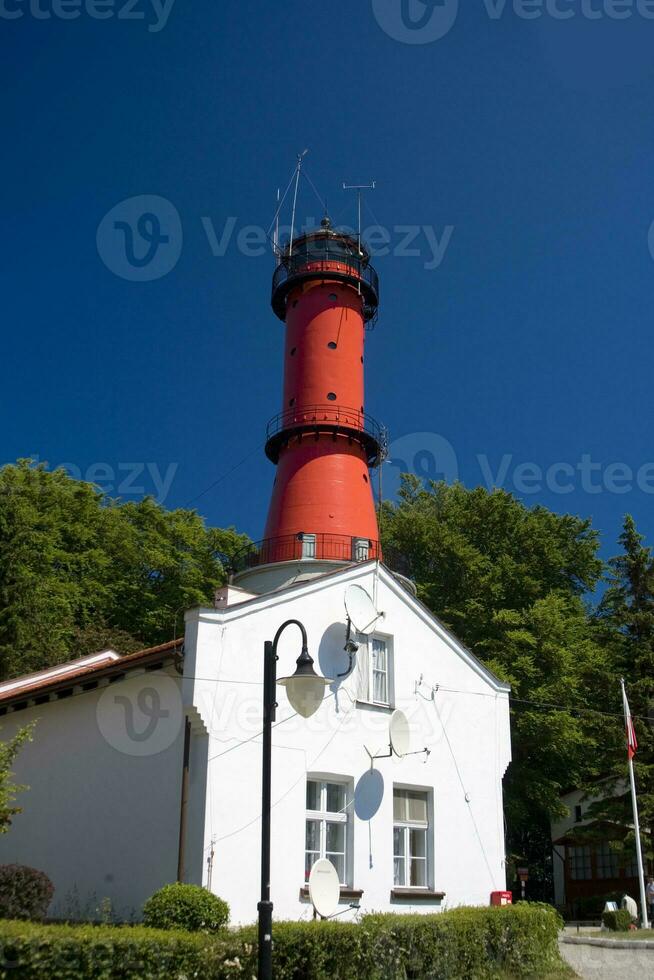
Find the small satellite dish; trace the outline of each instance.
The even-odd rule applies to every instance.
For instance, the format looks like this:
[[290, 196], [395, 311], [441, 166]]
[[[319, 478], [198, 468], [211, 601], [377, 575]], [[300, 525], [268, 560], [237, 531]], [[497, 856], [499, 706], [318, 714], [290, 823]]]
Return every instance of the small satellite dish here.
[[378, 612], [369, 594], [360, 585], [350, 585], [347, 589], [345, 595], [345, 606], [348, 617], [356, 632], [367, 636], [372, 633], [377, 622], [383, 614]]
[[409, 724], [407, 717], [401, 710], [395, 710], [392, 715], [389, 724], [389, 734], [391, 749], [396, 756], [402, 757], [410, 753], [411, 736]]
[[326, 919], [334, 915], [337, 910], [340, 898], [340, 883], [338, 874], [334, 865], [328, 859], [319, 859], [312, 867], [309, 879], [309, 896], [315, 910], [319, 916]]

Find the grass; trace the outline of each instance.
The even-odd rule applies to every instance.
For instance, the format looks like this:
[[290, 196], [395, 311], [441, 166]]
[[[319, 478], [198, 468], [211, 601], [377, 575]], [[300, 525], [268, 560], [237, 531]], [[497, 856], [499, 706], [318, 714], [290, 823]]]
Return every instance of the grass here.
[[647, 940], [654, 941], [654, 929], [640, 929], [623, 932], [613, 931], [607, 930], [594, 932], [589, 935], [593, 938], [597, 938], [634, 941], [643, 940]]

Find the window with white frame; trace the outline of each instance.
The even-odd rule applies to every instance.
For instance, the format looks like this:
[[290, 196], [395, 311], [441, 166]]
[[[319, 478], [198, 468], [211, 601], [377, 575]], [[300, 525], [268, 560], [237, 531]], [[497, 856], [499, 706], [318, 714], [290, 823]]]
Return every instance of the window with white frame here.
[[304, 559], [312, 559], [316, 557], [316, 534], [303, 533], [300, 538], [301, 542], [301, 557]]
[[393, 844], [394, 870], [394, 885], [398, 888], [427, 888], [429, 873], [428, 861], [429, 843], [429, 797], [427, 792], [404, 789], [394, 789], [393, 803], [394, 809]]
[[363, 701], [384, 706], [391, 706], [393, 699], [393, 665], [392, 644], [390, 638], [378, 636], [358, 636], [359, 649], [357, 653], [358, 683], [358, 698]]
[[347, 884], [348, 870], [348, 844], [349, 796], [347, 783], [311, 778], [307, 780], [306, 801], [305, 875], [307, 881], [313, 865], [317, 860], [326, 858], [332, 862], [338, 873], [342, 885]]
[[370, 539], [358, 538], [354, 538], [352, 544], [352, 557], [354, 561], [359, 562], [367, 561], [370, 556], [370, 549], [371, 543]]

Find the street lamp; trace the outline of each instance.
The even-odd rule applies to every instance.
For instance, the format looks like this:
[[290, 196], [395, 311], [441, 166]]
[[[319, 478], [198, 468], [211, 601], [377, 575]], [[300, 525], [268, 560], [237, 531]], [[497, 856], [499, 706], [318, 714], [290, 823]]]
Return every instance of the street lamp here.
[[[272, 919], [273, 905], [270, 898], [271, 808], [271, 751], [272, 729], [276, 711], [275, 688], [276, 682], [285, 687], [290, 704], [298, 714], [305, 718], [311, 717], [318, 709], [323, 699], [325, 687], [332, 682], [316, 674], [313, 666], [314, 662], [309, 654], [306, 631], [302, 623], [297, 620], [288, 620], [278, 630], [273, 641], [266, 641], [264, 645], [263, 726], [261, 877], [261, 899], [258, 905], [258, 980], [272, 980]], [[277, 647], [280, 636], [287, 627], [295, 624], [300, 629], [302, 637], [302, 649], [296, 664], [295, 674], [276, 680]]]

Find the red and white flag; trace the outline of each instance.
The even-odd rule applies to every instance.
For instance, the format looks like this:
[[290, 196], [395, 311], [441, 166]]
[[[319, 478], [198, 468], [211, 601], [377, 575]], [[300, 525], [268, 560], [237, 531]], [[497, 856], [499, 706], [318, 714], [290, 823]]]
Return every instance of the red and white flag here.
[[631, 761], [634, 757], [638, 747], [638, 743], [626, 693], [623, 685], [623, 699], [626, 731], [628, 752], [628, 756]]

